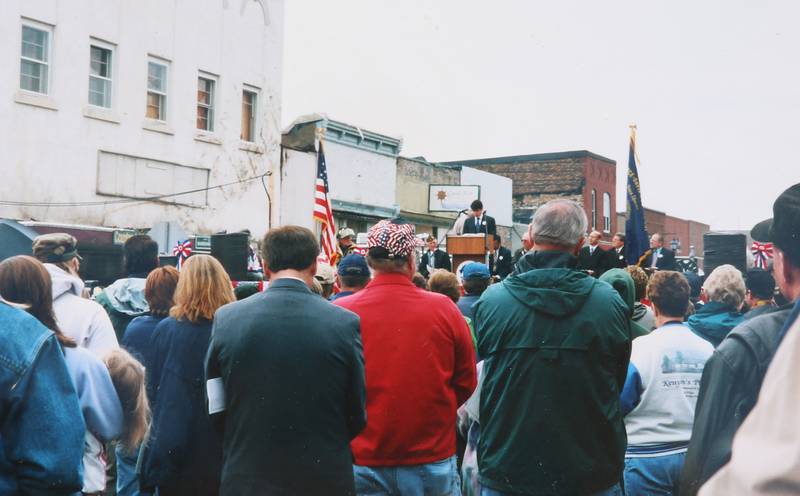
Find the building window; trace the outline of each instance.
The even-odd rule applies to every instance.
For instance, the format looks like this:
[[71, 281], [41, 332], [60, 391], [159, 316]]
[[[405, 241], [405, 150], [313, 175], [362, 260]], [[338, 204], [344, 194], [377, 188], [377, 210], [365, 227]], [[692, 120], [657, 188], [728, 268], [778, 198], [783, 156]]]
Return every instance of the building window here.
[[603, 228], [604, 232], [609, 233], [611, 232], [611, 198], [609, 193], [603, 193]]
[[94, 45], [90, 45], [90, 60], [89, 93], [88, 98], [90, 104], [98, 107], [111, 108], [112, 104], [112, 51], [110, 48]]
[[205, 76], [198, 76], [197, 103], [197, 116], [196, 125], [197, 129], [212, 132], [214, 131], [214, 116], [215, 80]]
[[168, 75], [168, 65], [164, 62], [153, 60], [148, 61], [148, 83], [147, 100], [146, 117], [152, 119], [162, 121], [166, 121], [167, 117], [166, 108], [167, 101]]
[[244, 89], [242, 95], [242, 117], [241, 140], [249, 142], [255, 142], [255, 137], [257, 132], [256, 128], [257, 100], [257, 91], [252, 89]]
[[52, 29], [41, 25], [22, 24], [21, 37], [20, 89], [42, 94], [48, 94], [49, 85], [50, 57]]
[[596, 190], [592, 188], [591, 195], [591, 226], [592, 230], [596, 230], [597, 222], [597, 199]]

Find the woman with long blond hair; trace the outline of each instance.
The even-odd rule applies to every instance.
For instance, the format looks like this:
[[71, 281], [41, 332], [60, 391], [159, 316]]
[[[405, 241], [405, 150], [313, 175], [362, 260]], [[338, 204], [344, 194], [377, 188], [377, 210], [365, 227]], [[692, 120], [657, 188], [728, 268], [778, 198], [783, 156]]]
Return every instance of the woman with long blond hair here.
[[157, 387], [153, 395], [151, 436], [143, 452], [140, 486], [144, 491], [158, 488], [160, 496], [181, 495], [216, 495], [219, 491], [221, 464], [221, 445], [210, 423], [205, 403], [204, 361], [210, 338], [213, 318], [217, 309], [235, 300], [230, 279], [221, 264], [210, 255], [193, 255], [184, 263], [178, 282], [170, 315], [157, 325], [152, 336], [152, 360], [148, 376]]

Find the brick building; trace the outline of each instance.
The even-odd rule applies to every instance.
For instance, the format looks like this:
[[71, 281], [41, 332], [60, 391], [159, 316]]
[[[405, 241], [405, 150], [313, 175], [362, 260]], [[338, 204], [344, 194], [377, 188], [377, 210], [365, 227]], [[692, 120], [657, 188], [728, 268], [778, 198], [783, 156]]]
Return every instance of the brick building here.
[[[486, 171], [510, 178], [513, 182], [513, 212], [514, 222], [527, 224], [538, 207], [548, 201], [561, 198], [574, 200], [583, 205], [589, 220], [589, 230], [595, 229], [603, 233], [603, 241], [608, 242], [616, 231], [624, 226], [617, 226], [616, 205], [616, 162], [612, 160], [585, 150], [445, 162], [445, 164], [466, 166]], [[491, 210], [491, 205], [486, 205], [487, 209]]]
[[[671, 216], [666, 213], [645, 207], [645, 228], [649, 234], [661, 233], [665, 246], [676, 251], [676, 256], [689, 256], [693, 254], [702, 260], [704, 250], [703, 235], [710, 230], [710, 226], [697, 221], [683, 219]], [[618, 224], [623, 231], [626, 217], [625, 213], [617, 213]]]

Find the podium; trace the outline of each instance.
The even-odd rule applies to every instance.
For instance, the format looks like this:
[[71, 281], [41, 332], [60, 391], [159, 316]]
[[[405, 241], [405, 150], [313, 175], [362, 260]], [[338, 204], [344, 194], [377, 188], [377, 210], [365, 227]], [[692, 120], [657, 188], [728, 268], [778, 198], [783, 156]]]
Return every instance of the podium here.
[[453, 271], [456, 272], [459, 266], [466, 261], [472, 261], [486, 264], [486, 255], [487, 251], [486, 238], [485, 234], [458, 235], [447, 235], [447, 252], [453, 257]]

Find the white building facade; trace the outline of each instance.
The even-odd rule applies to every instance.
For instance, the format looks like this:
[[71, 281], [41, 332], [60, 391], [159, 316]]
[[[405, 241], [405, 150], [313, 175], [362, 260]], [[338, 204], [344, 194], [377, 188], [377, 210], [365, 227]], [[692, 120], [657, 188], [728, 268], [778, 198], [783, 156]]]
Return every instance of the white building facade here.
[[396, 175], [397, 159], [401, 146], [401, 140], [319, 115], [314, 115], [297, 119], [283, 135], [283, 162], [281, 168], [281, 183], [283, 192], [280, 209], [280, 223], [315, 228], [313, 212], [317, 163], [318, 138], [322, 137], [334, 218], [337, 229], [349, 227], [358, 232], [364, 232], [372, 225], [381, 219], [397, 216], [400, 210], [396, 200]]
[[135, 2], [120, 0], [12, 0], [0, 2], [0, 53], [6, 69], [0, 78], [0, 218], [119, 227], [148, 228], [161, 221], [175, 221], [187, 232], [200, 234], [249, 228], [257, 236], [277, 221], [280, 196], [280, 126], [283, 35], [283, 0], [139, 0]]

